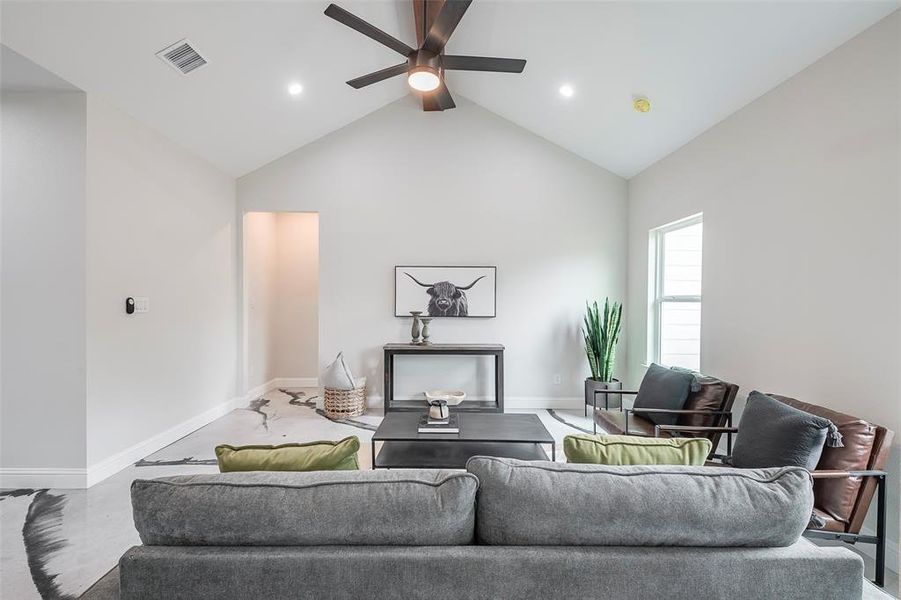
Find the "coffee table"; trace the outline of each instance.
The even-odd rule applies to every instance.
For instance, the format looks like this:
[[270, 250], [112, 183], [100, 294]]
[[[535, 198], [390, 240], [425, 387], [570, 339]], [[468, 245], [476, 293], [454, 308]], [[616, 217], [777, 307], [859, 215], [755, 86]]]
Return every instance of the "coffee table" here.
[[[421, 434], [417, 432], [421, 412], [388, 412], [372, 437], [372, 468], [439, 468], [462, 469], [470, 457], [478, 455], [511, 458], [526, 460], [549, 460], [541, 445], [551, 445], [551, 461], [556, 459], [556, 442], [535, 414], [466, 413], [456, 412], [460, 434]], [[382, 442], [382, 447], [376, 456], [375, 442]]]

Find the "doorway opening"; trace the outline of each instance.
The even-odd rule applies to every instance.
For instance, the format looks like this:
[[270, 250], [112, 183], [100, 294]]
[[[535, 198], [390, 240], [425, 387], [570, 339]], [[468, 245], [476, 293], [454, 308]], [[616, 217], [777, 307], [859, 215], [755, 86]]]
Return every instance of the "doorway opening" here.
[[259, 394], [278, 388], [314, 387], [318, 385], [319, 359], [319, 214], [310, 212], [247, 212], [243, 219], [243, 371], [245, 392]]

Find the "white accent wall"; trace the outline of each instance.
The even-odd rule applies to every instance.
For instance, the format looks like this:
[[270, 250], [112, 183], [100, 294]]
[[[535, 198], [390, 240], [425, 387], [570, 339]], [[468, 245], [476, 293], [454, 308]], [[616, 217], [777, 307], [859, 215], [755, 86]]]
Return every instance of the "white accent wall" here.
[[[172, 436], [181, 437], [186, 427], [196, 428], [225, 412], [236, 394], [237, 276], [237, 248], [234, 180], [166, 138], [95, 97], [89, 96], [87, 147], [87, 452], [88, 468], [104, 474], [130, 459], [137, 460]], [[144, 296], [150, 299], [149, 313], [126, 315], [123, 305], [127, 296]]]
[[278, 268], [275, 286], [275, 298], [272, 333], [274, 345], [273, 349], [274, 369], [277, 378], [314, 380], [318, 378], [319, 366], [319, 234], [318, 215], [314, 213], [278, 213], [276, 227], [278, 242], [276, 256]]
[[[370, 400], [378, 404], [382, 394], [382, 344], [409, 340], [410, 320], [394, 317], [394, 265], [497, 265], [497, 319], [436, 320], [431, 328], [434, 342], [494, 342], [506, 345], [506, 394], [511, 405], [579, 405], [587, 369], [578, 329], [586, 298], [625, 298], [626, 181], [459, 97], [457, 110], [426, 114], [413, 98], [403, 98], [238, 180], [238, 211], [306, 211], [320, 213], [320, 357], [323, 364], [343, 350], [355, 374], [368, 376]], [[411, 392], [447, 384], [479, 391], [493, 377], [475, 362], [444, 360], [412, 369], [405, 381]]]
[[[899, 108], [901, 17], [895, 13], [629, 181], [629, 297], [627, 329], [631, 385], [638, 385], [646, 358], [648, 230], [699, 212], [704, 212], [703, 299], [701, 369], [741, 385], [740, 397], [755, 389], [780, 393], [865, 418], [901, 433], [901, 251], [898, 238], [901, 215]], [[891, 461], [890, 525], [893, 548], [897, 561], [900, 437], [897, 433]]]
[[243, 290], [246, 345], [247, 390], [260, 390], [273, 385], [313, 385], [319, 376], [319, 295], [318, 276], [319, 264], [318, 215], [314, 213], [251, 212], [244, 215], [244, 239]]
[[85, 166], [86, 98], [83, 92], [42, 92], [4, 92], [0, 101], [2, 175], [2, 294], [0, 318], [2, 329], [2, 368], [0, 372], [0, 458], [4, 480], [11, 475], [24, 484], [83, 485], [85, 472], [86, 366], [85, 343]]
[[277, 273], [277, 213], [265, 212], [254, 212], [245, 215], [243, 221], [243, 253], [244, 321], [246, 350], [246, 382], [248, 391], [265, 385], [276, 377], [275, 362], [272, 334], [274, 317], [275, 288]]

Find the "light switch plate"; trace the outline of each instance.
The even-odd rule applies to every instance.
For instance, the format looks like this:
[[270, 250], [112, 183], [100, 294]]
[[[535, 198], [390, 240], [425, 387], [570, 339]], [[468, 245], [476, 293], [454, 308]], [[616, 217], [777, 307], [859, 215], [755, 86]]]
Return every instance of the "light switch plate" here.
[[149, 297], [134, 297], [135, 305], [135, 313], [145, 313], [149, 312]]

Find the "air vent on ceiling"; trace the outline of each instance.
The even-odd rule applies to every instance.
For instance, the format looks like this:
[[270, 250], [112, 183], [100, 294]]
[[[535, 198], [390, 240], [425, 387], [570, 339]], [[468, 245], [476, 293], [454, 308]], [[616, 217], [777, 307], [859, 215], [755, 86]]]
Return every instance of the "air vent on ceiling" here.
[[185, 75], [206, 64], [206, 59], [197, 52], [197, 51], [187, 39], [183, 39], [157, 53], [156, 56], [180, 72]]

